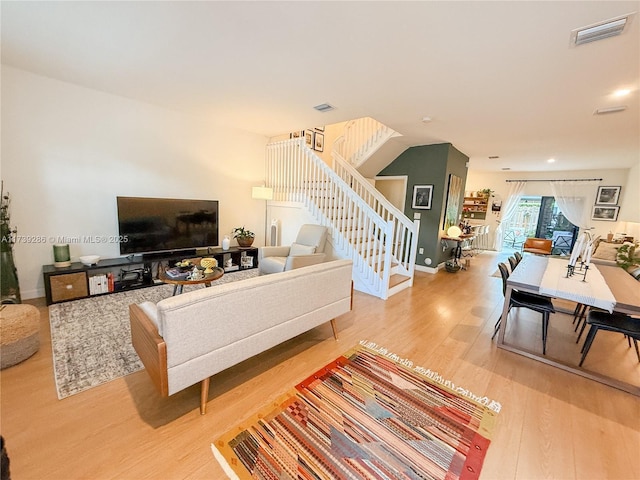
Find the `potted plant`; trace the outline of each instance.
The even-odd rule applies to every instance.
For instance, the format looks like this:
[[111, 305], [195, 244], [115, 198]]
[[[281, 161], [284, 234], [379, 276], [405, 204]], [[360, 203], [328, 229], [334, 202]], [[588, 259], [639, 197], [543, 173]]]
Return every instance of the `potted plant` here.
[[0, 265], [1, 279], [0, 283], [1, 297], [0, 299], [2, 304], [9, 303], [21, 303], [21, 299], [19, 283], [16, 268], [13, 257], [13, 247], [16, 237], [17, 229], [10, 226], [10, 214], [9, 210], [10, 204], [10, 199], [9, 194], [4, 194], [3, 183], [0, 189], [0, 234], [1, 238], [0, 247]]
[[640, 253], [636, 254], [636, 245], [627, 242], [618, 248], [616, 256], [616, 263], [621, 267], [630, 272], [634, 267], [640, 266]]
[[237, 227], [232, 230], [233, 236], [237, 240], [239, 247], [244, 248], [251, 247], [255, 238], [255, 233], [243, 227]]
[[478, 193], [486, 198], [492, 197], [494, 192], [494, 191], [489, 188], [484, 188], [486, 189], [479, 190]]

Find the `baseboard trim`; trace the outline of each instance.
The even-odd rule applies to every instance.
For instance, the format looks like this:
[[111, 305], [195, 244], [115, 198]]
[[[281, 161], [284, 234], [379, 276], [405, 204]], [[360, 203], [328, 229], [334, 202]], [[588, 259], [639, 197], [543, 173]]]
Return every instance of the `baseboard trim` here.
[[422, 272], [433, 274], [437, 273], [441, 267], [439, 264], [436, 268], [432, 267], [426, 267], [418, 265], [415, 265], [415, 270]]

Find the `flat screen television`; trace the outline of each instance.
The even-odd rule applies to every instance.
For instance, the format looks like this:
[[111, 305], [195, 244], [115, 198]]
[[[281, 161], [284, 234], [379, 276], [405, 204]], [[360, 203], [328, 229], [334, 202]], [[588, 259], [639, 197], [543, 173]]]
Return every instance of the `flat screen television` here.
[[117, 206], [121, 254], [148, 253], [188, 250], [218, 245], [219, 236], [218, 227], [218, 200], [201, 200], [133, 197], [117, 197]]

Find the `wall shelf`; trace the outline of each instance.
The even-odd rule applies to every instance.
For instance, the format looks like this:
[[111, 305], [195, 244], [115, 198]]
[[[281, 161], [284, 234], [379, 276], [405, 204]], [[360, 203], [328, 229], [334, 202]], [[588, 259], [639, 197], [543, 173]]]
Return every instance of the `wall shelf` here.
[[489, 201], [489, 197], [464, 197], [463, 207], [462, 218], [467, 219], [479, 219], [483, 220], [486, 218], [486, 214], [488, 207]]

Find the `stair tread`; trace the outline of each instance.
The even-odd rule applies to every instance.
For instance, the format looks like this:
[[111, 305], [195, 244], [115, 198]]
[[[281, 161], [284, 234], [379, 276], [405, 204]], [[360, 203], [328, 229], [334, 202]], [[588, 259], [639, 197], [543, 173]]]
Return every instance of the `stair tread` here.
[[411, 278], [408, 276], [403, 275], [399, 274], [394, 274], [390, 276], [389, 284], [389, 288], [396, 286], [406, 281], [409, 281]]

